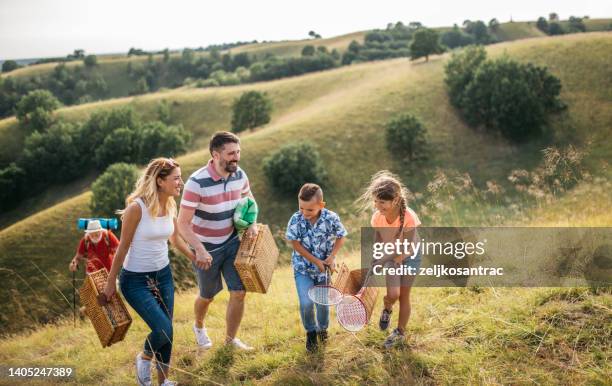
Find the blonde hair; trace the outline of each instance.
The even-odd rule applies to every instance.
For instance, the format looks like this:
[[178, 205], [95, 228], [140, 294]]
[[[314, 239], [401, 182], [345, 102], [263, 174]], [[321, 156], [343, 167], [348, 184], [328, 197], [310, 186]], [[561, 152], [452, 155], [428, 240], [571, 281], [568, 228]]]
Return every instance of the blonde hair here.
[[399, 215], [400, 223], [396, 238], [400, 236], [403, 230], [405, 215], [409, 194], [409, 190], [406, 188], [397, 175], [387, 170], [381, 170], [373, 175], [369, 185], [362, 194], [356, 201], [359, 206], [361, 211], [366, 211], [372, 208], [372, 199], [375, 198], [381, 200], [390, 201], [398, 199]]
[[[148, 210], [150, 216], [154, 217], [158, 217], [163, 211], [160, 205], [158, 191], [157, 178], [164, 178], [171, 174], [174, 169], [180, 166], [177, 162], [170, 158], [162, 158], [151, 159], [144, 172], [138, 179], [135, 185], [134, 191], [127, 196], [126, 201], [126, 208], [117, 212], [122, 215], [130, 204], [137, 198], [141, 198]], [[170, 198], [166, 201], [165, 214], [176, 218], [177, 210], [176, 202], [173, 198]]]

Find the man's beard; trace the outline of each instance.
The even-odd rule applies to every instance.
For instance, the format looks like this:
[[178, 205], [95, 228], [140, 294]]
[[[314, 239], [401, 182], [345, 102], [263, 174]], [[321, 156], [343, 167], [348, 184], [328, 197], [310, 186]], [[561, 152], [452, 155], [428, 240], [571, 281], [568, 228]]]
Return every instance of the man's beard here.
[[225, 171], [229, 173], [233, 173], [237, 171], [238, 165], [236, 161], [235, 164], [232, 160], [232, 162], [224, 161], [225, 165], [224, 166]]

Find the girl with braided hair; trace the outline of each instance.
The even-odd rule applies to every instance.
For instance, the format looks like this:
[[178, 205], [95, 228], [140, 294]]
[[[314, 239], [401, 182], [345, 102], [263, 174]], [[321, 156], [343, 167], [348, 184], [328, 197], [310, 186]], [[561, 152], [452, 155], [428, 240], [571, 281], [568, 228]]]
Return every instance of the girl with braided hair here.
[[[408, 189], [404, 186], [396, 175], [384, 169], [374, 174], [369, 185], [357, 202], [361, 204], [362, 210], [374, 206], [375, 211], [371, 219], [371, 225], [375, 231], [375, 241], [389, 243], [397, 240], [415, 242], [418, 238], [416, 229], [421, 223], [415, 212], [407, 206]], [[411, 309], [410, 300], [410, 291], [415, 276], [408, 275], [402, 276], [392, 275], [386, 275], [386, 295], [384, 299], [384, 307], [379, 322], [380, 330], [387, 330], [390, 322], [393, 306], [399, 299], [399, 310], [398, 325], [386, 339], [384, 343], [384, 348], [390, 348], [396, 344], [405, 340], [405, 329], [410, 316]], [[418, 251], [417, 254], [399, 255], [386, 259], [388, 265], [413, 267], [417, 272], [421, 263], [421, 255]]]

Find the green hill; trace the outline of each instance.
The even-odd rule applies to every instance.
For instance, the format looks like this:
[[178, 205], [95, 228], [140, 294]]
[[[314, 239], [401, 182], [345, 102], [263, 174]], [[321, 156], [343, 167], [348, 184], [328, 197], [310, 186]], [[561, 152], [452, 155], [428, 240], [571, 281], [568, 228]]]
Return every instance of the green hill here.
[[[271, 224], [275, 232], [282, 228], [295, 208], [295, 197], [280, 197], [269, 190], [261, 172], [261, 160], [278, 146], [291, 141], [309, 141], [317, 145], [331, 177], [325, 189], [329, 207], [337, 211], [353, 230], [365, 223], [364, 218], [356, 214], [351, 204], [372, 173], [382, 168], [390, 168], [401, 173], [410, 189], [416, 192], [424, 192], [435, 167], [452, 168], [469, 173], [478, 185], [492, 179], [502, 183], [511, 170], [517, 168], [531, 169], [538, 162], [543, 144], [513, 145], [467, 128], [449, 104], [443, 81], [443, 65], [448, 56], [434, 57], [427, 63], [401, 59], [362, 64], [304, 76], [253, 85], [203, 90], [184, 89], [63, 109], [60, 114], [77, 119], [96, 109], [131, 103], [145, 116], [153, 111], [159, 100], [165, 99], [178, 102], [176, 118], [194, 132], [196, 144], [203, 145], [211, 131], [227, 128], [230, 101], [246, 89], [256, 89], [270, 93], [275, 107], [272, 123], [242, 137], [243, 158], [241, 164], [250, 177], [255, 195], [260, 203], [262, 221]], [[25, 327], [24, 318], [45, 321], [70, 308], [54, 291], [38, 293], [28, 290], [13, 272], [19, 272], [35, 288], [49, 288], [47, 279], [40, 274], [34, 264], [41, 268], [65, 293], [69, 293], [70, 281], [65, 268], [79, 236], [74, 226], [75, 217], [88, 215], [87, 205], [89, 193], [83, 193], [0, 231], [0, 266], [13, 271], [4, 271], [8, 288], [21, 288], [0, 293], [6, 309], [2, 316], [2, 331], [12, 331]], [[612, 33], [594, 33], [528, 40], [487, 47], [492, 56], [507, 54], [516, 59], [546, 64], [563, 82], [562, 99], [569, 104], [569, 116], [560, 116], [551, 122], [565, 138], [593, 138], [589, 165], [599, 165], [612, 159], [611, 144], [605, 140], [611, 121], [609, 75], [609, 54], [612, 43]], [[388, 118], [404, 110], [418, 115], [429, 131], [429, 140], [435, 152], [423, 168], [409, 173], [386, 152], [381, 131]], [[179, 158], [186, 176], [207, 161], [207, 151], [199, 150]]]

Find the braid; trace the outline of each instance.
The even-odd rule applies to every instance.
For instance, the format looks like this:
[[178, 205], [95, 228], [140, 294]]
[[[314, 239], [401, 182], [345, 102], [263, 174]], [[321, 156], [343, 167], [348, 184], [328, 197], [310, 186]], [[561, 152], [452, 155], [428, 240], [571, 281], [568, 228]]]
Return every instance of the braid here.
[[400, 193], [400, 199], [399, 203], [400, 211], [399, 218], [400, 222], [399, 229], [398, 229], [396, 237], [399, 238], [402, 234], [403, 229], [404, 225], [405, 216], [406, 208], [406, 201], [402, 193]]

